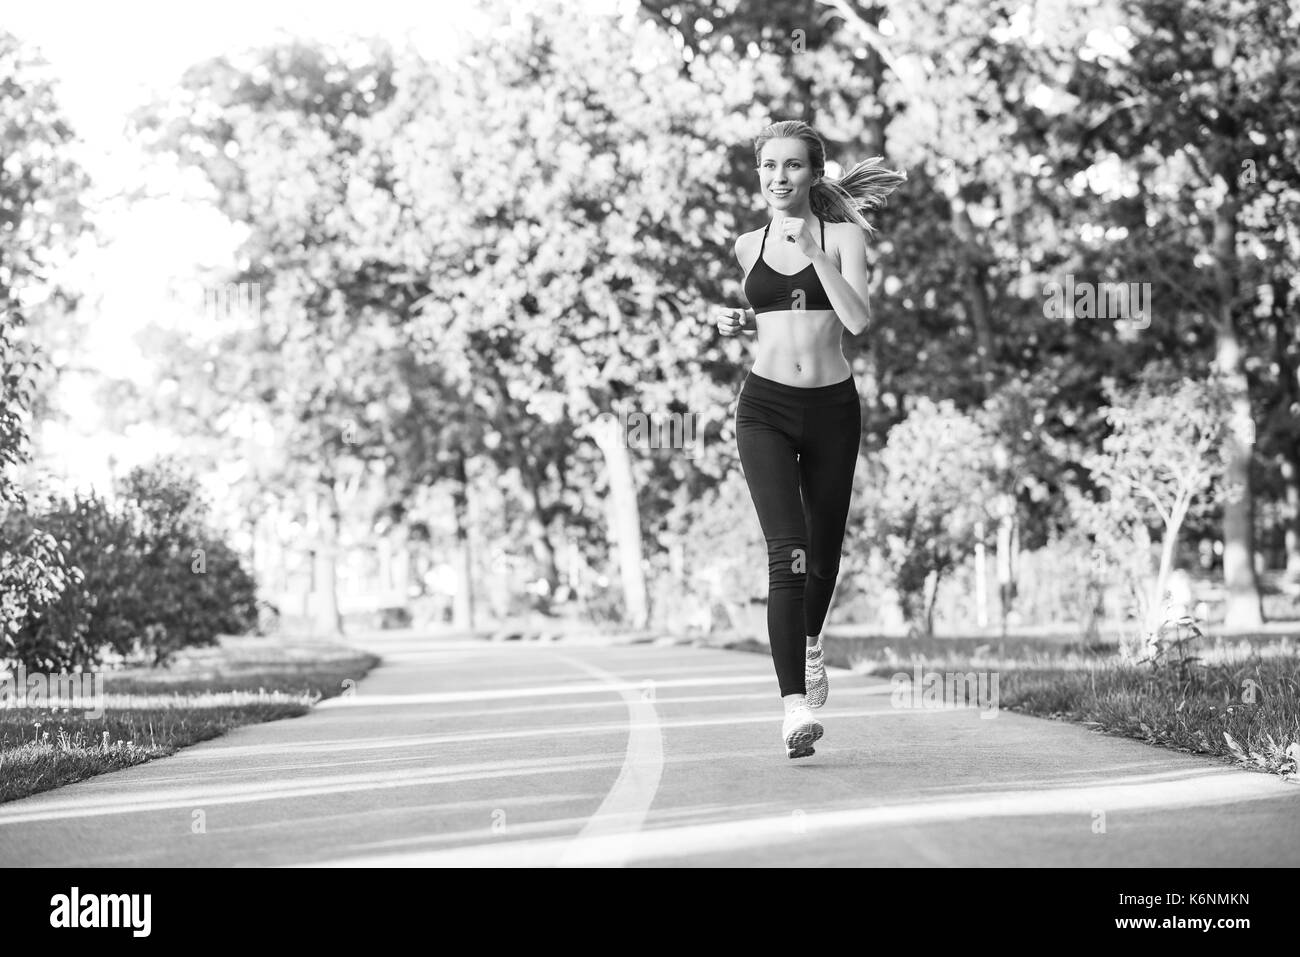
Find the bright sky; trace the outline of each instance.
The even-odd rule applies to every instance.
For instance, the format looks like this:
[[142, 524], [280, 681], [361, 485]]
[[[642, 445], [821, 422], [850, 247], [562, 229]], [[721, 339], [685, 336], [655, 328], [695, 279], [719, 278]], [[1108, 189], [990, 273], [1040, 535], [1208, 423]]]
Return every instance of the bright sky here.
[[[150, 90], [168, 90], [188, 66], [207, 57], [263, 45], [290, 36], [340, 43], [357, 34], [383, 36], [399, 47], [409, 42], [428, 58], [453, 56], [461, 33], [490, 28], [472, 0], [369, 0], [361, 4], [336, 0], [232, 0], [212, 5], [141, 0], [110, 4], [97, 0], [54, 3], [6, 3], [0, 26], [40, 51], [56, 81], [60, 101], [77, 134], [75, 157], [95, 181], [89, 204], [106, 244], [101, 249], [90, 245], [72, 262], [68, 278], [84, 292], [81, 316], [90, 330], [75, 359], [78, 365], [136, 379], [144, 389], [154, 388], [155, 371], [134, 338], [150, 321], [193, 322], [201, 314], [202, 294], [194, 295], [199, 267], [229, 263], [239, 233], [200, 201], [204, 186], [132, 148], [123, 133], [127, 113], [149, 99]], [[124, 439], [105, 430], [93, 397], [94, 375], [68, 375], [59, 398], [69, 422], [48, 424], [43, 435], [44, 464], [69, 487], [93, 485], [107, 492], [111, 475], [179, 445], [177, 438], [146, 426], [134, 430]], [[210, 490], [219, 501], [221, 486], [242, 472], [242, 463], [233, 462], [227, 474], [215, 480]], [[121, 195], [143, 185], [157, 198], [127, 203]], [[590, 0], [588, 7], [625, 6], [617, 0]]]
[[[472, 25], [473, 6], [465, 3], [370, 0], [363, 5], [317, 0], [233, 0], [219, 4], [192, 5], [150, 0], [113, 4], [84, 2], [8, 5], [0, 24], [48, 60], [61, 103], [76, 132], [76, 158], [95, 181], [89, 204], [105, 242], [101, 249], [89, 243], [71, 265], [68, 278], [84, 292], [81, 316], [90, 326], [75, 364], [136, 379], [145, 388], [152, 388], [156, 375], [134, 337], [150, 320], [185, 321], [178, 299], [201, 309], [202, 295], [182, 297], [195, 287], [197, 267], [228, 262], [239, 234], [197, 199], [203, 184], [188, 180], [132, 147], [123, 134], [127, 114], [156, 91], [172, 87], [190, 64], [209, 57], [275, 41], [289, 35], [338, 42], [355, 33], [380, 35], [399, 45], [409, 41], [428, 57], [452, 54], [461, 24]], [[177, 445], [176, 438], [148, 427], [133, 430], [126, 440], [105, 430], [93, 399], [94, 375], [68, 375], [59, 398], [69, 422], [48, 424], [43, 437], [44, 464], [72, 486], [108, 488], [111, 456], [117, 473]], [[121, 195], [146, 184], [156, 198], [128, 203]], [[234, 462], [229, 480], [241, 470]]]

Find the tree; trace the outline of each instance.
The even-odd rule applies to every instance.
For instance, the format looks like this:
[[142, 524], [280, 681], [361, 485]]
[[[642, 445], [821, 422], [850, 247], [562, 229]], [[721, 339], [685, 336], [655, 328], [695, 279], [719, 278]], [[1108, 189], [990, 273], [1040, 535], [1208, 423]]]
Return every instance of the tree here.
[[1243, 288], [1243, 206], [1254, 186], [1243, 177], [1243, 166], [1296, 183], [1299, 175], [1294, 162], [1295, 107], [1300, 100], [1298, 46], [1300, 19], [1281, 1], [1249, 3], [1238, 0], [1128, 0], [1119, 6], [1128, 17], [1119, 43], [1089, 64], [1081, 64], [1075, 81], [1090, 109], [1080, 116], [1076, 133], [1082, 158], [1112, 152], [1135, 161], [1171, 195], [1152, 216], [1189, 240], [1193, 253], [1181, 264], [1185, 279], [1177, 285], [1207, 292], [1194, 306], [1214, 330], [1217, 370], [1230, 393], [1226, 480], [1240, 492], [1227, 497], [1224, 510], [1224, 580], [1228, 593], [1227, 624], [1256, 625], [1263, 618], [1254, 570], [1252, 460], [1255, 433], [1247, 375], [1247, 350], [1255, 337], [1251, 292]]
[[[437, 354], [464, 389], [485, 397], [496, 433], [519, 441], [500, 447], [520, 472], [537, 542], [551, 539], [556, 476], [575, 444], [594, 444], [604, 469], [588, 478], [587, 491], [612, 495], [612, 532], [630, 622], [642, 626], [650, 613], [644, 575], [642, 491], [653, 464], [599, 429], [605, 414], [627, 409], [700, 415], [709, 434], [721, 435], [735, 371], [713, 360], [703, 313], [707, 303], [720, 301], [736, 228], [737, 197], [727, 178], [729, 144], [758, 126], [756, 107], [739, 105], [752, 78], [746, 66], [727, 83], [681, 76], [679, 52], [653, 25], [595, 16], [578, 25], [561, 5], [550, 2], [521, 15], [467, 52], [464, 69], [407, 84], [408, 110], [440, 121], [402, 125], [397, 151], [409, 188], [401, 200], [415, 210], [421, 236], [437, 237], [438, 289], [423, 304], [413, 338], [437, 345]], [[695, 467], [680, 455], [670, 457], [672, 482], [683, 482]]]
[[[996, 521], [996, 567], [1002, 630], [1005, 636], [1017, 594], [1018, 555], [1022, 546], [1022, 529], [1027, 531], [1030, 542], [1045, 543], [1051, 529], [1061, 517], [1062, 503], [1057, 491], [1067, 480], [1056, 434], [1063, 426], [1063, 419], [1075, 420], [1071, 414], [1061, 415], [1058, 397], [1064, 386], [1046, 369], [1031, 377], [1008, 381], [987, 399], [975, 417], [990, 440], [990, 473], [992, 497], [986, 506]], [[984, 539], [982, 524], [976, 530], [977, 539]]]
[[240, 362], [212, 362], [203, 379], [224, 381], [199, 402], [216, 401], [219, 411], [210, 428], [228, 428], [233, 420], [254, 420], [274, 430], [283, 454], [261, 478], [306, 503], [318, 598], [314, 626], [325, 635], [341, 630], [335, 583], [341, 511], [356, 495], [382, 451], [377, 442], [391, 389], [392, 354], [399, 342], [394, 330], [426, 288], [404, 271], [395, 275], [389, 263], [368, 258], [352, 190], [355, 181], [368, 196], [362, 120], [383, 108], [393, 95], [391, 52], [382, 44], [368, 44], [360, 66], [342, 52], [292, 42], [231, 62], [222, 58], [191, 68], [172, 100], [147, 106], [135, 115], [136, 131], [154, 147], [202, 170], [215, 189], [217, 207], [250, 230], [240, 254], [245, 267], [224, 279], [257, 288], [257, 309], [237, 317], [215, 353], [240, 357]]
[[75, 578], [54, 538], [21, 522], [4, 522], [8, 512], [25, 510], [28, 498], [19, 471], [30, 462], [33, 436], [50, 410], [50, 396], [59, 371], [43, 344], [63, 331], [77, 294], [54, 279], [54, 265], [71, 254], [76, 240], [90, 228], [81, 199], [87, 181], [84, 173], [67, 155], [73, 132], [62, 111], [43, 61], [12, 35], [0, 29], [0, 134], [5, 153], [0, 159], [0, 528], [13, 533], [0, 535], [0, 634], [5, 652], [13, 651], [12, 637], [31, 610], [54, 600]]
[[[1157, 525], [1161, 530], [1160, 558], [1154, 581], [1144, 600], [1145, 614], [1141, 626], [1142, 647], [1152, 645], [1165, 618], [1166, 592], [1180, 530], [1192, 506], [1210, 490], [1223, 491], [1217, 481], [1224, 475], [1225, 408], [1230, 399], [1222, 381], [1175, 379], [1153, 372], [1146, 380], [1131, 389], [1112, 392], [1112, 402], [1104, 411], [1113, 432], [1103, 441], [1101, 451], [1088, 456], [1084, 461], [1094, 480], [1107, 494], [1104, 519], [1113, 528], [1118, 522], [1126, 527]], [[1142, 544], [1136, 549], [1138, 566], [1149, 559], [1149, 553]], [[1135, 649], [1128, 645], [1121, 650], [1131, 655]]]
[[905, 419], [891, 430], [884, 448], [871, 466], [880, 474], [868, 483], [875, 492], [865, 498], [865, 537], [882, 545], [895, 586], [901, 597], [903, 611], [914, 632], [932, 636], [934, 607], [941, 578], [974, 552], [976, 526], [989, 518], [983, 503], [991, 499], [992, 439], [974, 418], [959, 411], [951, 401], [934, 402], [922, 396]]
[[40, 361], [14, 341], [14, 334], [20, 327], [20, 317], [6, 310], [0, 312], [0, 430], [0, 652], [0, 658], [12, 658], [17, 652], [14, 638], [33, 613], [55, 601], [66, 588], [77, 583], [77, 571], [70, 567], [54, 536], [21, 520], [28, 501], [25, 489], [15, 479], [14, 471], [28, 460], [27, 411], [34, 389], [34, 373]]

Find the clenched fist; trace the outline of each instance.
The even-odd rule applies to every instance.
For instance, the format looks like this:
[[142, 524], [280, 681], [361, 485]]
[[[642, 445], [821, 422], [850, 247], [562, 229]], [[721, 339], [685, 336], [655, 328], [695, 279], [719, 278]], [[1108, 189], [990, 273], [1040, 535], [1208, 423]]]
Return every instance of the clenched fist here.
[[743, 310], [733, 309], [719, 310], [715, 315], [714, 320], [719, 332], [725, 336], [735, 336], [743, 329], [745, 320], [745, 314]]

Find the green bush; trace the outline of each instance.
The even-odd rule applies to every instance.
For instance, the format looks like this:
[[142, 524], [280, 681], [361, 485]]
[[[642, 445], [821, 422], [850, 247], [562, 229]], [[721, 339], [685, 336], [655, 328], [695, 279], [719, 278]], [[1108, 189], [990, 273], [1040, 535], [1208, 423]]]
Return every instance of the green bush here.
[[6, 655], [33, 669], [52, 671], [92, 667], [111, 655], [163, 665], [181, 648], [214, 644], [220, 634], [243, 634], [258, 624], [255, 583], [232, 548], [207, 527], [207, 508], [199, 497], [195, 480], [167, 462], [134, 469], [121, 484], [116, 507], [93, 493], [56, 501], [41, 515], [15, 511], [8, 516], [6, 537], [33, 533], [51, 535], [59, 544], [63, 558], [80, 572], [81, 582], [67, 586], [57, 600], [32, 608], [8, 644]]
[[934, 611], [940, 583], [974, 552], [978, 523], [994, 523], [988, 507], [996, 498], [992, 451], [995, 441], [982, 421], [957, 409], [949, 399], [938, 403], [920, 396], [906, 418], [891, 429], [884, 447], [869, 464], [867, 483], [872, 491], [860, 500], [861, 525], [848, 536], [851, 548], [874, 544], [884, 552], [887, 583], [898, 592], [902, 610], [913, 634], [933, 635]]
[[258, 615], [255, 583], [232, 548], [208, 529], [208, 508], [200, 497], [196, 479], [173, 463], [164, 461], [131, 470], [118, 488], [122, 506], [134, 526], [138, 551], [143, 561], [141, 580], [148, 588], [146, 595], [153, 615], [145, 614], [138, 619], [152, 626], [139, 651], [152, 655], [156, 664], [166, 662], [179, 648], [214, 644], [219, 634], [242, 634], [257, 627]]
[[131, 626], [120, 622], [113, 611], [123, 604], [111, 581], [113, 575], [129, 578], [133, 561], [128, 528], [109, 511], [104, 502], [93, 494], [87, 497], [76, 496], [71, 502], [54, 499], [44, 511], [12, 510], [5, 519], [3, 536], [6, 542], [44, 538], [55, 543], [57, 558], [74, 573], [58, 593], [30, 601], [15, 623], [6, 643], [5, 656], [33, 670], [52, 671], [90, 669], [102, 658], [102, 646], [113, 643], [106, 637]]
[[16, 337], [24, 322], [22, 316], [0, 304], [0, 654], [13, 645], [13, 638], [33, 608], [54, 601], [76, 575], [66, 564], [53, 537], [29, 527], [21, 518], [27, 507], [27, 490], [16, 480], [14, 472], [29, 460], [26, 414], [32, 403], [36, 377], [44, 363], [37, 350]]

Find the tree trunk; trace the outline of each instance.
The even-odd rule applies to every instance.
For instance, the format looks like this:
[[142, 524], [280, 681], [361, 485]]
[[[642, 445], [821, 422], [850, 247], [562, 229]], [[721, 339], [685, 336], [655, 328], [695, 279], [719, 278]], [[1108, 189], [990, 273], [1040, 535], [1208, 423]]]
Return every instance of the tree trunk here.
[[337, 565], [339, 545], [340, 513], [333, 479], [318, 484], [315, 496], [316, 533], [313, 554], [312, 625], [314, 635], [337, 639], [343, 632], [337, 592]]
[[1287, 577], [1295, 579], [1300, 578], [1300, 468], [1295, 459], [1284, 455], [1281, 459], [1281, 469], [1289, 515], [1285, 529], [1285, 547], [1286, 561], [1285, 566]]
[[[990, 364], [994, 353], [994, 343], [991, 329], [989, 296], [986, 283], [987, 267], [976, 229], [963, 201], [958, 194], [950, 197], [951, 219], [954, 231], [961, 241], [959, 252], [962, 260], [961, 276], [965, 289], [964, 303], [974, 331], [980, 395], [987, 395], [991, 382]], [[953, 190], [959, 189], [959, 185], [954, 183]]]
[[453, 482], [451, 490], [455, 525], [455, 560], [456, 590], [453, 607], [453, 626], [459, 630], [473, 630], [475, 625], [473, 591], [473, 554], [469, 535], [470, 525], [468, 502], [468, 481], [465, 455], [457, 455], [454, 467]]
[[552, 543], [542, 499], [541, 483], [531, 470], [525, 467], [520, 470], [530, 498], [529, 535], [534, 557], [540, 567], [541, 576], [547, 585], [546, 596], [540, 596], [541, 612], [549, 614], [560, 584], [560, 574], [555, 550]]
[[[1273, 293], [1270, 297], [1273, 316], [1273, 361], [1278, 364], [1280, 401], [1289, 411], [1300, 407], [1300, 371], [1292, 354], [1292, 338], [1290, 317], [1291, 305], [1291, 274], [1284, 274], [1273, 279]], [[1287, 558], [1286, 571], [1288, 579], [1300, 580], [1300, 450], [1295, 441], [1283, 441], [1278, 463], [1282, 468], [1282, 487], [1286, 492], [1288, 518], [1284, 530]]]
[[[1281, 401], [1289, 411], [1300, 407], [1300, 372], [1292, 355], [1290, 325], [1288, 320], [1290, 276], [1275, 278], [1272, 284], [1271, 308], [1274, 330], [1273, 340], [1274, 352], [1273, 359], [1280, 371]], [[1279, 462], [1289, 516], [1284, 527], [1285, 569], [1287, 578], [1300, 581], [1300, 449], [1294, 441], [1283, 441]]]
[[999, 496], [999, 517], [996, 542], [996, 565], [998, 584], [1001, 635], [1005, 638], [1008, 632], [1009, 618], [1013, 606], [1015, 589], [1014, 574], [1015, 527], [1014, 515], [1004, 498]]
[[[879, 114], [874, 114], [864, 119], [864, 141], [868, 151], [865, 155], [887, 155], [886, 131], [892, 115], [882, 108]], [[868, 44], [865, 57], [862, 62], [863, 72], [872, 78], [872, 89], [877, 105], [883, 103], [882, 94], [886, 83], [884, 59], [874, 45]], [[863, 18], [864, 23], [877, 30], [884, 10], [877, 8], [868, 12]]]
[[931, 587], [926, 603], [924, 625], [926, 638], [933, 637], [934, 633], [934, 613], [937, 602], [941, 575], [937, 570], [930, 574]]
[[649, 618], [648, 598], [642, 559], [642, 546], [638, 505], [630, 458], [616, 416], [599, 416], [592, 430], [595, 439], [605, 457], [609, 483], [609, 511], [612, 533], [616, 544], [625, 602], [627, 621], [633, 628], [645, 628]]
[[1237, 201], [1229, 196], [1216, 209], [1214, 228], [1214, 247], [1217, 294], [1217, 364], [1231, 392], [1231, 402], [1225, 482], [1229, 492], [1224, 507], [1224, 582], [1227, 595], [1225, 627], [1254, 627], [1262, 623], [1262, 611], [1254, 565], [1253, 500], [1250, 469], [1253, 452], [1254, 433], [1248, 388], [1233, 316], [1236, 290], [1236, 231]]
[[1177, 514], [1171, 518], [1165, 529], [1156, 581], [1153, 587], [1148, 612], [1144, 640], [1148, 647], [1154, 642], [1164, 621], [1165, 593], [1172, 567], [1177, 538], [1183, 515]]

